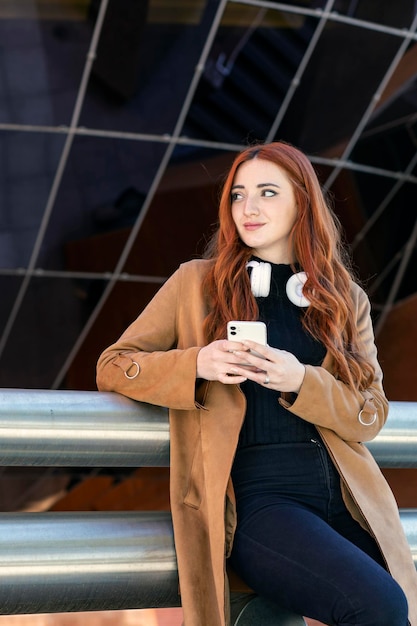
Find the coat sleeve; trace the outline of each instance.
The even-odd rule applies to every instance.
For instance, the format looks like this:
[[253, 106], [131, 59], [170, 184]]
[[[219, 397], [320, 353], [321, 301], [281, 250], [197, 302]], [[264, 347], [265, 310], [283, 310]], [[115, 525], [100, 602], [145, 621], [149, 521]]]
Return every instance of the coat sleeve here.
[[331, 366], [326, 358], [322, 367], [306, 366], [306, 374], [299, 393], [293, 404], [280, 400], [283, 405], [294, 414], [316, 425], [333, 430], [338, 436], [346, 441], [364, 442], [372, 440], [378, 433], [386, 421], [388, 413], [388, 403], [382, 385], [382, 371], [378, 361], [370, 312], [370, 305], [369, 300], [365, 293], [358, 285], [353, 285], [353, 296], [357, 312], [357, 323], [362, 349], [374, 367], [374, 378], [369, 388], [362, 392], [351, 388], [336, 378], [331, 371]]
[[183, 277], [183, 269], [181, 266], [161, 288], [139, 316], [125, 331], [117, 342], [105, 349], [100, 356], [97, 365], [97, 386], [100, 391], [113, 391], [136, 400], [176, 409], [196, 409], [195, 391], [196, 383], [196, 365], [197, 355], [200, 348], [196, 345], [189, 347], [179, 348], [178, 317], [182, 315], [180, 307], [187, 295], [182, 293]]

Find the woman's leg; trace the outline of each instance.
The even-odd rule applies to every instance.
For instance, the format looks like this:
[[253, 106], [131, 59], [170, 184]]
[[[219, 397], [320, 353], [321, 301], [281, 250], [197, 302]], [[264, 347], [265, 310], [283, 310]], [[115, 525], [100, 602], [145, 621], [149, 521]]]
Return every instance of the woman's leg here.
[[362, 550], [342, 536], [316, 515], [300, 506], [283, 503], [265, 507], [238, 524], [231, 561], [232, 566], [251, 588], [260, 595], [272, 600], [282, 607], [333, 626], [407, 626], [407, 603], [403, 591], [382, 566]]

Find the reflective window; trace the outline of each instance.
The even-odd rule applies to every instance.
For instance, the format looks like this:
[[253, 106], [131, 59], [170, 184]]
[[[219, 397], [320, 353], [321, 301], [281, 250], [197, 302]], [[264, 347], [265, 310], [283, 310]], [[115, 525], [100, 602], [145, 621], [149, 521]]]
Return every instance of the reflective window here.
[[[181, 262], [201, 254], [215, 224], [220, 183], [235, 153], [250, 142], [278, 139], [291, 142], [308, 153], [333, 203], [352, 251], [355, 266], [370, 295], [376, 324], [391, 307], [416, 293], [415, 213], [417, 174], [416, 106], [417, 34], [414, 2], [385, 2], [345, 0], [300, 0], [293, 2], [269, 3], [208, 0], [144, 0], [134, 3], [123, 0], [66, 0], [58, 3], [45, 0], [4, 1], [0, 3], [0, 279], [2, 283], [0, 359], [0, 386], [95, 389], [94, 372], [97, 356], [143, 308], [161, 284]], [[28, 357], [25, 368], [20, 367], [22, 350]]]

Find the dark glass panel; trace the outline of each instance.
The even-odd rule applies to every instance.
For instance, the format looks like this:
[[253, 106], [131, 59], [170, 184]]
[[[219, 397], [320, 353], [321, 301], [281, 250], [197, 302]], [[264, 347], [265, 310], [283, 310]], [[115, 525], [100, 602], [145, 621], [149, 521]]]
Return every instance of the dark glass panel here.
[[308, 152], [340, 157], [351, 136], [356, 130], [368, 108], [370, 102], [386, 73], [401, 43], [400, 38], [381, 32], [376, 32], [342, 23], [328, 22], [316, 46], [277, 135], [281, 138], [289, 140]]
[[76, 285], [73, 281], [54, 278], [33, 278], [30, 282], [10, 335], [0, 359], [0, 386], [5, 387], [36, 388], [49, 388], [81, 330], [83, 322], [82, 305]]
[[64, 141], [64, 136], [45, 133], [4, 132], [0, 133], [0, 217], [2, 245], [0, 251], [0, 267], [7, 268], [26, 267], [29, 263], [51, 190]]
[[219, 190], [221, 181], [233, 158], [233, 153], [200, 149], [193, 158], [179, 158], [181, 150], [175, 151], [157, 190], [145, 219], [126, 262], [125, 271], [136, 274], [145, 272], [157, 276], [168, 276], [183, 262], [202, 254], [217, 220]]
[[53, 3], [53, 10], [39, 2], [27, 0], [23, 3], [18, 2], [10, 3], [9, 11], [0, 12], [0, 123], [7, 123], [31, 125], [52, 125], [69, 124], [80, 84], [92, 34], [92, 25], [88, 22], [86, 6], [81, 3]]
[[232, 3], [228, 5], [212, 46], [184, 126], [183, 134], [205, 140], [236, 144], [242, 144], [266, 138], [278, 114], [318, 23], [317, 18], [278, 10], [270, 10]]
[[331, 10], [347, 17], [382, 25], [388, 27], [401, 29], [410, 27], [414, 15], [415, 7], [414, 0], [402, 0], [401, 4], [389, 1], [386, 2], [378, 0], [336, 0]]
[[217, 0], [212, 0], [176, 6], [175, 11], [165, 2], [158, 9], [150, 2], [133, 3], [120, 1], [109, 3], [108, 14], [105, 20], [81, 118], [81, 125], [88, 127], [128, 132], [161, 134], [173, 132], [212, 24], [218, 5]]
[[[166, 148], [165, 144], [153, 144], [145, 142], [89, 137], [77, 137], [74, 141], [59, 189], [37, 264], [42, 268], [67, 269], [69, 249], [77, 242], [86, 241], [100, 235], [102, 242], [106, 240], [105, 233], [118, 231], [117, 244], [101, 244], [106, 247], [86, 249], [90, 271], [113, 271], [128, 234], [140, 212], [149, 189]], [[102, 250], [103, 258], [99, 261], [97, 256]]]
[[3, 331], [6, 326], [17, 296], [23, 280], [22, 276], [5, 273], [0, 271], [0, 291], [1, 295], [0, 316], [0, 327]]
[[363, 134], [364, 139], [368, 142], [376, 142], [387, 139], [403, 165], [405, 162], [402, 154], [398, 154], [397, 144], [401, 143], [401, 151], [405, 149], [406, 160], [409, 161], [409, 145], [414, 144], [417, 125], [417, 81], [415, 77], [415, 70], [417, 55], [417, 46], [414, 42], [409, 47], [393, 75]]
[[[397, 270], [409, 238], [414, 228], [416, 217], [409, 207], [415, 205], [417, 200], [417, 184], [406, 183], [399, 185], [394, 179], [361, 172], [349, 172], [350, 190], [346, 183], [339, 189], [336, 208], [343, 225], [356, 217], [356, 232], [351, 234], [350, 241], [356, 268], [361, 278], [372, 291], [375, 300], [384, 301], [390, 291], [393, 279], [392, 271]], [[417, 270], [415, 254], [410, 262], [396, 299], [406, 297], [415, 292], [416, 286], [415, 277]], [[336, 194], [336, 186], [332, 191]]]

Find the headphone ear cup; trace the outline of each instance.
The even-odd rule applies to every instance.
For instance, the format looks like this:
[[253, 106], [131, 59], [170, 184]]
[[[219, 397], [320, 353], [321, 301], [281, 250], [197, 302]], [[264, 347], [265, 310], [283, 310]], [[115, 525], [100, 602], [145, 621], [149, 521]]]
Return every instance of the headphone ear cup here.
[[259, 290], [260, 282], [260, 276], [259, 265], [252, 267], [251, 276], [251, 288], [253, 293], [256, 298], [257, 296], [258, 298], [260, 289]]
[[250, 277], [251, 281], [251, 286], [252, 292], [255, 297], [267, 297], [270, 291], [271, 275], [271, 267], [270, 263], [259, 262], [255, 261], [252, 261], [247, 264], [247, 266], [252, 268]]
[[297, 306], [302, 307], [308, 307], [311, 303], [303, 293], [303, 287], [307, 279], [307, 274], [304, 272], [299, 272], [292, 275], [288, 280], [286, 284], [286, 290], [287, 296], [290, 301]]

